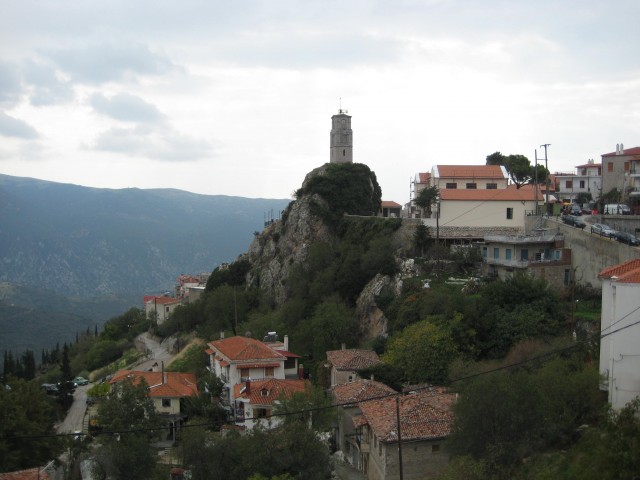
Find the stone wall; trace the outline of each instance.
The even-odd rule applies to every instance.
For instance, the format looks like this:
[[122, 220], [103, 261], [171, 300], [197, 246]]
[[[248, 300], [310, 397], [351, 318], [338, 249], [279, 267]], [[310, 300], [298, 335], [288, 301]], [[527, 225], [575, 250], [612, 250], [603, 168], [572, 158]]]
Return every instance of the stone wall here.
[[577, 284], [584, 285], [590, 285], [599, 289], [603, 285], [597, 275], [605, 268], [636, 258], [640, 258], [640, 248], [631, 247], [611, 239], [591, 234], [589, 225], [583, 230], [566, 225], [554, 217], [546, 220], [546, 226], [553, 231], [557, 231], [565, 235], [565, 247], [572, 249], [572, 266]]

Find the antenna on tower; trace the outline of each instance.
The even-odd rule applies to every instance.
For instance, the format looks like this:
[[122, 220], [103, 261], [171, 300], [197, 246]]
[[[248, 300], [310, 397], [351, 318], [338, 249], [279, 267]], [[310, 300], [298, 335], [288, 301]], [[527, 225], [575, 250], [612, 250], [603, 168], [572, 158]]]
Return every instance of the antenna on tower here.
[[341, 97], [339, 97], [339, 114], [346, 114], [349, 112], [345, 109], [342, 109], [341, 101]]

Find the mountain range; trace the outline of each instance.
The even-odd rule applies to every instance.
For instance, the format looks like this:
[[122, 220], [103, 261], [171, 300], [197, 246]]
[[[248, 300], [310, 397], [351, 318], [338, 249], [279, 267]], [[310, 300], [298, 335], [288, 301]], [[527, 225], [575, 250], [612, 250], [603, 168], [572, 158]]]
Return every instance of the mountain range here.
[[[256, 231], [261, 231], [267, 218], [277, 217], [290, 201], [285, 199], [257, 199], [217, 195], [201, 195], [173, 189], [100, 189], [4, 175], [0, 175], [0, 307], [0, 349], [19, 351], [25, 348], [51, 347], [51, 341], [67, 341], [83, 326], [93, 326], [134, 306], [142, 306], [142, 295], [171, 291], [178, 275], [209, 272], [222, 263], [231, 261], [247, 249]], [[55, 325], [55, 335], [48, 330]]]

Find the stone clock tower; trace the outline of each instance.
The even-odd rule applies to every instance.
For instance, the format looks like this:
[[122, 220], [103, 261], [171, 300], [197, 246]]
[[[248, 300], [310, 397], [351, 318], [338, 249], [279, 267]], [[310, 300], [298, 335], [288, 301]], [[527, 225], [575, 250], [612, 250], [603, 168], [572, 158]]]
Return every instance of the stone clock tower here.
[[330, 163], [353, 163], [353, 135], [351, 127], [351, 116], [347, 115], [347, 111], [339, 108], [339, 113], [332, 116], [332, 128], [330, 134]]

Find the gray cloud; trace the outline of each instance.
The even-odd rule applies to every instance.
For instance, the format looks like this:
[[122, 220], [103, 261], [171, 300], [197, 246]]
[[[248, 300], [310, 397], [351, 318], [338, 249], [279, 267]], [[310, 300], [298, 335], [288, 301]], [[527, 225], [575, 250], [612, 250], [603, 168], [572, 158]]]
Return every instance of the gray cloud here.
[[152, 123], [162, 121], [164, 117], [160, 111], [153, 105], [136, 96], [126, 93], [120, 93], [108, 98], [98, 92], [90, 96], [89, 102], [96, 112], [107, 116], [117, 120], [137, 122]]
[[22, 120], [10, 116], [5, 113], [0, 111], [0, 135], [7, 137], [13, 137], [25, 139], [37, 139], [39, 136], [35, 128]]
[[153, 52], [145, 45], [134, 43], [129, 44], [105, 43], [106, 44], [95, 45], [72, 49], [60, 49], [43, 53], [56, 62], [59, 67], [70, 75], [74, 80], [91, 84], [95, 84], [126, 79], [140, 75], [159, 75], [178, 69], [167, 56]]
[[15, 105], [19, 101], [22, 91], [22, 87], [19, 72], [16, 66], [0, 61], [0, 105], [11, 106]]
[[73, 99], [74, 95], [73, 89], [68, 81], [60, 80], [57, 75], [55, 70], [52, 66], [39, 62], [31, 60], [24, 63], [23, 70], [25, 82], [31, 86], [30, 103], [35, 106], [41, 106], [50, 105], [67, 102]]
[[192, 138], [166, 128], [154, 129], [144, 126], [139, 126], [134, 128], [113, 128], [104, 132], [97, 137], [91, 148], [95, 150], [112, 152], [134, 156], [142, 156], [150, 159], [174, 162], [197, 160], [211, 156], [212, 148], [206, 141]]

